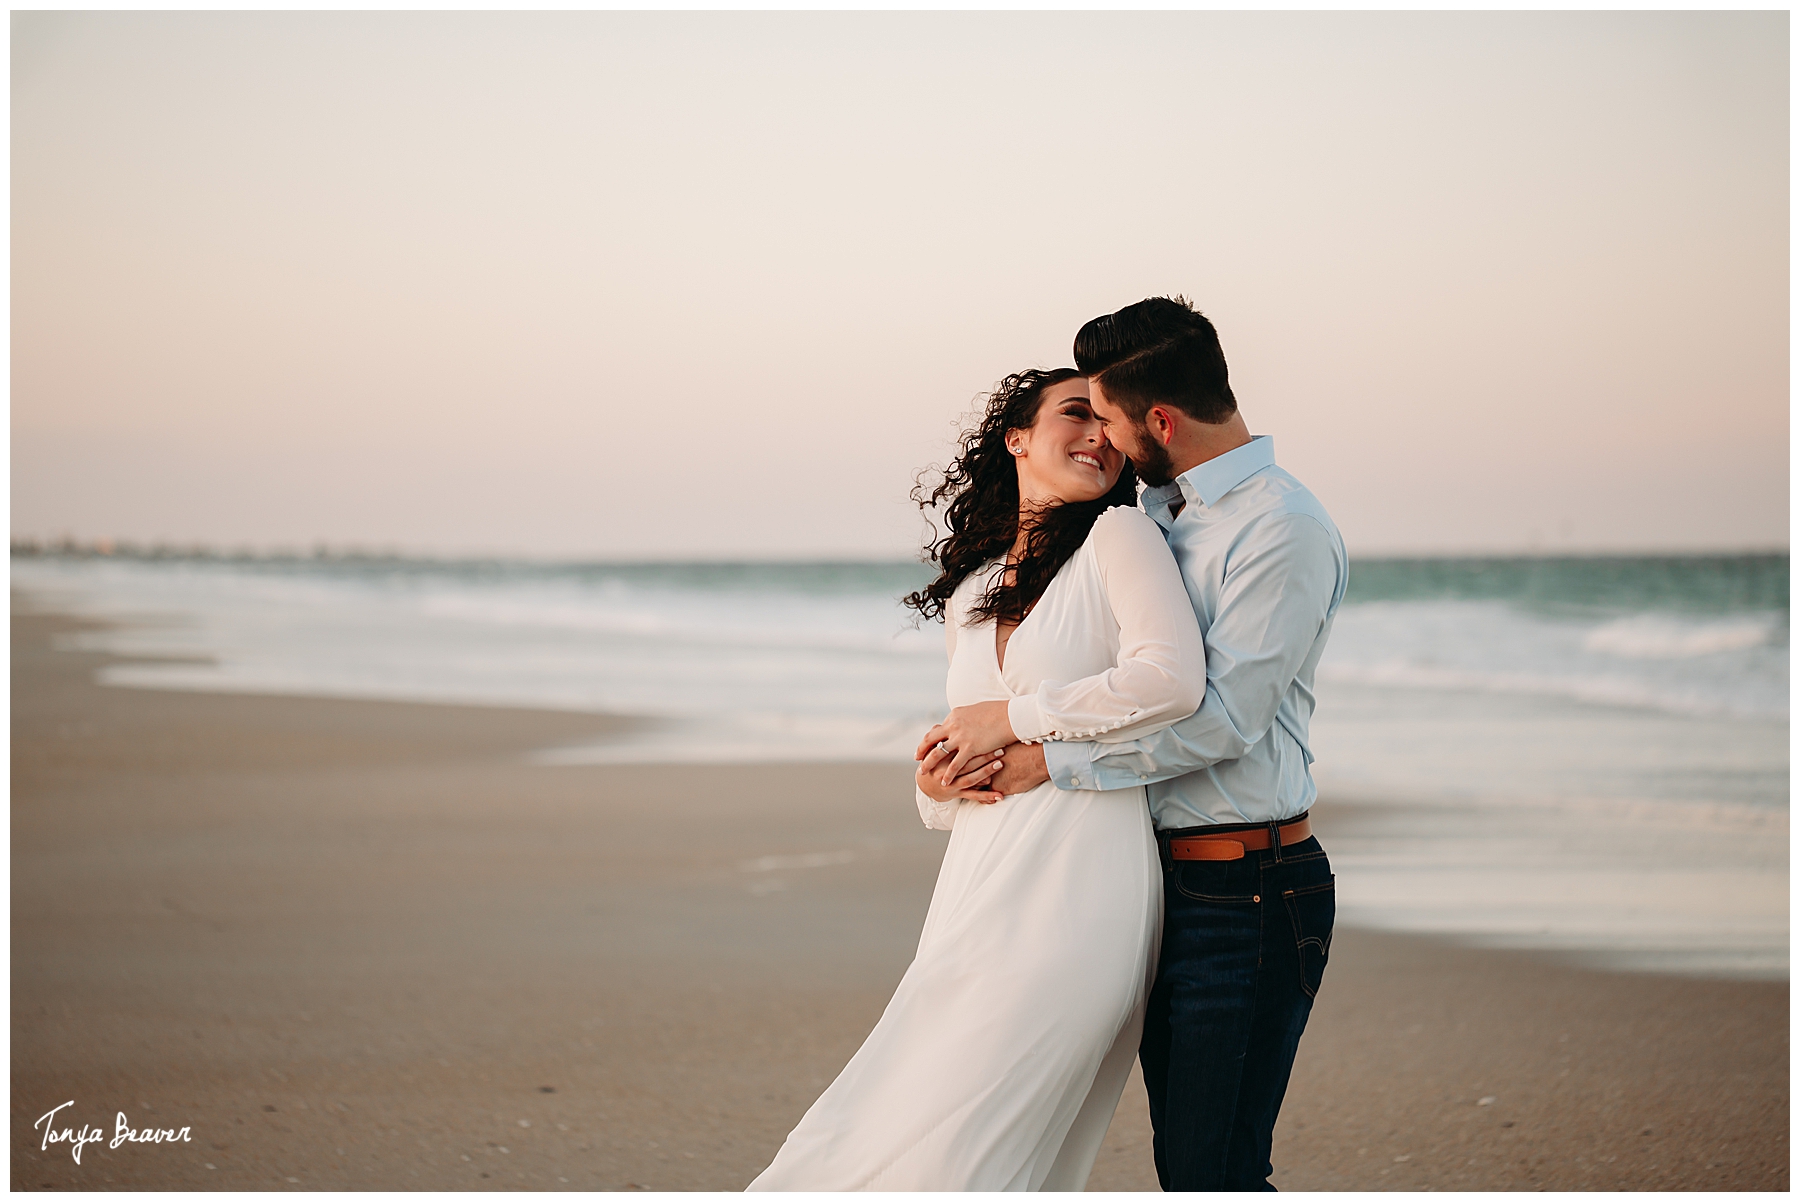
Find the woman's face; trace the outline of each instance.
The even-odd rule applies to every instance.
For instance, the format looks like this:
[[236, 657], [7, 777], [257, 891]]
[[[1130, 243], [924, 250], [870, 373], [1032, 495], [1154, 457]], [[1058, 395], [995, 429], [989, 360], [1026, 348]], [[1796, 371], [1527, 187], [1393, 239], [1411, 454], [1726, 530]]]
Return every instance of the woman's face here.
[[1109, 444], [1103, 424], [1095, 416], [1090, 405], [1088, 380], [1079, 377], [1050, 386], [1044, 392], [1032, 427], [1007, 431], [1006, 442], [1018, 468], [1021, 499], [1029, 501], [1083, 502], [1095, 500], [1106, 494], [1116, 483], [1123, 468], [1124, 454]]

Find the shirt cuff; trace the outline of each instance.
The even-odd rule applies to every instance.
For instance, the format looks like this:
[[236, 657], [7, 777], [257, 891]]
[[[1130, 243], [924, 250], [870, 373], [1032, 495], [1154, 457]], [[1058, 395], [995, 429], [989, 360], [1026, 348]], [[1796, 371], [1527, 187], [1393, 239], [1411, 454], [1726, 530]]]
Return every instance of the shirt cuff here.
[[1029, 742], [1043, 739], [1049, 732], [1036, 693], [1013, 697], [1008, 703], [1008, 719], [1016, 739], [1022, 742]]
[[1046, 768], [1055, 787], [1065, 790], [1092, 789], [1097, 788], [1097, 778], [1089, 758], [1089, 744], [1052, 741], [1043, 744]]

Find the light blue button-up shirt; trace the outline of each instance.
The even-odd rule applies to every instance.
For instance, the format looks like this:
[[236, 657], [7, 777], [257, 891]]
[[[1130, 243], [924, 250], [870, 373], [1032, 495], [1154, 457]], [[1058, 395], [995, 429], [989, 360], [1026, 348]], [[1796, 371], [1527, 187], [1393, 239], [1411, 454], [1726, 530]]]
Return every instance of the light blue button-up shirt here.
[[[1204, 702], [1195, 714], [1157, 733], [1128, 743], [1052, 742], [1043, 745], [1051, 780], [1064, 789], [1117, 789], [1145, 783], [1156, 827], [1163, 829], [1287, 819], [1306, 811], [1316, 799], [1307, 729], [1315, 706], [1313, 678], [1348, 580], [1347, 556], [1339, 532], [1318, 500], [1294, 477], [1275, 464], [1272, 438], [1263, 435], [1142, 494], [1143, 507], [1165, 532], [1205, 636], [1208, 678]], [[1177, 515], [1170, 511], [1177, 496], [1186, 503]]]

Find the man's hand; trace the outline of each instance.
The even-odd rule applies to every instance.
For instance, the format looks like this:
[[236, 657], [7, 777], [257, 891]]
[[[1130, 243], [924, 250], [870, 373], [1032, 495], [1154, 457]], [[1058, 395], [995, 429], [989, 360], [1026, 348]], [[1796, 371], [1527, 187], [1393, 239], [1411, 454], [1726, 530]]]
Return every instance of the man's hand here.
[[915, 759], [923, 761], [940, 743], [952, 755], [939, 771], [939, 779], [946, 784], [966, 773], [985, 755], [1016, 741], [1008, 715], [1008, 702], [991, 701], [954, 708], [946, 720], [926, 733], [915, 753]]
[[998, 773], [988, 779], [985, 787], [1005, 795], [1012, 795], [1027, 792], [1050, 779], [1042, 744], [1013, 744], [1001, 750], [1002, 766]]

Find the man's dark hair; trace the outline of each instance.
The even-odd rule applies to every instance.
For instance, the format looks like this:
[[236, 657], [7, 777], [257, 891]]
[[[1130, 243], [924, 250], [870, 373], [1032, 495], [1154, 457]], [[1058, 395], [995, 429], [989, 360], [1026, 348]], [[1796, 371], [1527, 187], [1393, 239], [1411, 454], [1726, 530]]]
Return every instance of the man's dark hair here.
[[1100, 384], [1107, 399], [1121, 407], [1135, 422], [1142, 422], [1151, 405], [1170, 405], [1200, 421], [1214, 425], [1226, 421], [1237, 409], [1222, 350], [1213, 324], [1182, 297], [1152, 297], [1086, 323], [1076, 335], [1073, 353], [1078, 370]]

